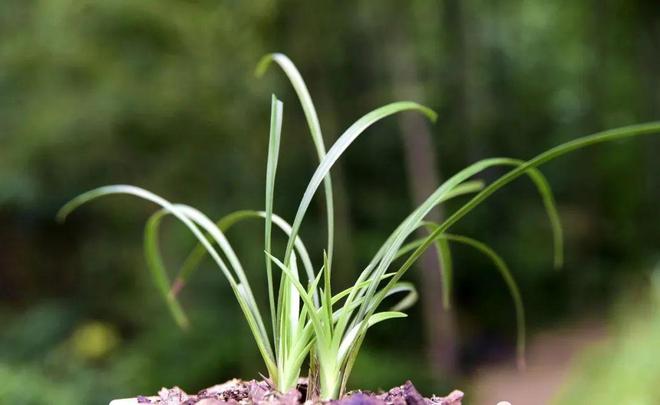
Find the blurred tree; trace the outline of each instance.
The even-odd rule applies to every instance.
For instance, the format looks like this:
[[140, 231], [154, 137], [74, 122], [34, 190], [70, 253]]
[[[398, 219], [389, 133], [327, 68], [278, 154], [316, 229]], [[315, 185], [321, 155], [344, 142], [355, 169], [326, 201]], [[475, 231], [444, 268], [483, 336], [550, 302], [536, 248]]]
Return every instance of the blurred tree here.
[[[422, 272], [420, 289], [422, 299], [426, 336], [426, 355], [429, 360], [434, 377], [439, 381], [445, 376], [456, 372], [457, 356], [456, 328], [453, 309], [443, 307], [443, 300], [441, 271], [444, 271], [435, 252], [431, 249], [422, 256], [419, 266]], [[439, 170], [436, 160], [436, 150], [433, 143], [430, 125], [424, 118], [417, 115], [404, 114], [397, 117], [401, 131], [407, 177], [413, 207], [419, 205], [440, 186]], [[427, 97], [423, 94], [417, 64], [418, 57], [414, 52], [414, 48], [409, 46], [409, 26], [397, 25], [394, 29], [387, 58], [385, 64], [390, 67], [394, 91], [394, 99], [426, 101]], [[429, 215], [428, 219], [440, 224], [443, 218], [442, 207], [436, 207]], [[420, 230], [418, 237], [424, 237], [428, 232]]]

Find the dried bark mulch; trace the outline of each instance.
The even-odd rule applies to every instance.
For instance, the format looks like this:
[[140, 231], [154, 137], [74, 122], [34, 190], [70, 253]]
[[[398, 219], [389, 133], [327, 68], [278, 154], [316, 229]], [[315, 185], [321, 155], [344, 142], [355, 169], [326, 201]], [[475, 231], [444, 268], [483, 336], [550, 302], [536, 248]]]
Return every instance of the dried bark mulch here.
[[[195, 394], [187, 394], [178, 387], [161, 389], [156, 397], [138, 397], [136, 401], [140, 404], [169, 405], [294, 405], [304, 404], [311, 405], [313, 401], [305, 401], [305, 394], [307, 390], [306, 380], [301, 380], [297, 388], [283, 394], [274, 390], [268, 381], [244, 381], [236, 379], [203, 390]], [[366, 391], [351, 391], [339, 400], [328, 401], [324, 404], [335, 405], [461, 405], [463, 394], [460, 390], [455, 390], [445, 397], [432, 396], [428, 398], [420, 394], [411, 382], [407, 380], [405, 384], [393, 388], [386, 392], [375, 393]]]

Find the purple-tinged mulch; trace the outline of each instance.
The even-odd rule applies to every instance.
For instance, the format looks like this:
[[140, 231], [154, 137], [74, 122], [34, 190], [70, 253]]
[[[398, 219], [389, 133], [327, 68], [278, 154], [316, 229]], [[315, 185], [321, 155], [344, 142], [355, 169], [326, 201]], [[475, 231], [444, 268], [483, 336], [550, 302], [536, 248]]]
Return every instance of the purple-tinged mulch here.
[[[156, 397], [138, 397], [136, 401], [140, 404], [169, 405], [288, 405], [312, 404], [312, 401], [305, 401], [304, 393], [307, 389], [306, 381], [302, 380], [297, 388], [283, 394], [274, 390], [268, 381], [244, 381], [236, 379], [203, 390], [195, 394], [187, 394], [178, 387], [161, 389]], [[407, 380], [405, 384], [393, 388], [386, 392], [375, 393], [366, 391], [351, 391], [338, 400], [328, 401], [325, 404], [334, 405], [460, 405], [464, 394], [457, 389], [445, 397], [433, 396], [427, 398], [420, 394], [411, 382]]]

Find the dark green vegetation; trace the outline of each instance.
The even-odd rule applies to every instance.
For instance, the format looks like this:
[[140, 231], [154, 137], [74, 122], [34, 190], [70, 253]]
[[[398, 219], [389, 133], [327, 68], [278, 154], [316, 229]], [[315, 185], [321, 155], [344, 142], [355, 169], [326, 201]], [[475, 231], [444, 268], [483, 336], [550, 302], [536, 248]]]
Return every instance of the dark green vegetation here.
[[[90, 402], [89, 389], [104, 397], [154, 391], [161, 385], [179, 384], [191, 390], [237, 375], [253, 378], [259, 358], [247, 337], [249, 332], [216, 271], [200, 271], [181, 297], [195, 327], [182, 336], [165, 315], [139, 250], [144, 205], [114, 198], [76, 215], [66, 227], [55, 227], [52, 214], [71, 196], [100, 184], [122, 182], [138, 184], [176, 201], [186, 201], [215, 217], [239, 207], [262, 208], [269, 90], [275, 88], [287, 106], [284, 127], [287, 155], [280, 163], [276, 212], [290, 219], [316, 162], [294, 94], [276, 74], [256, 82], [250, 72], [261, 55], [276, 48], [287, 52], [302, 69], [314, 97], [329, 145], [349, 122], [386, 101], [412, 97], [439, 112], [439, 121], [430, 129], [443, 178], [480, 158], [503, 155], [526, 158], [578, 135], [659, 118], [657, 7], [651, 2], [608, 2], [595, 13], [592, 2], [414, 2], [404, 8], [397, 3], [337, 5], [330, 3], [249, 6], [211, 1], [185, 2], [26, 2], [13, 0], [0, 3], [0, 239], [0, 288], [4, 328], [0, 335], [1, 395], [20, 396], [22, 384], [40, 387], [28, 394], [62, 403]], [[614, 293], [644, 277], [658, 253], [658, 139], [651, 138], [584, 150], [546, 167], [567, 233], [565, 271], [553, 271], [551, 240], [539, 199], [527, 182], [518, 182], [458, 225], [460, 232], [488, 242], [507, 258], [523, 292], [532, 330], [607, 307]], [[412, 208], [402, 156], [400, 121], [383, 122], [343, 157], [335, 175], [338, 231], [334, 272], [337, 291], [351, 283], [384, 238]], [[509, 349], [515, 343], [515, 326], [504, 285], [482, 257], [458, 249], [455, 253], [455, 314], [461, 341], [456, 371]], [[374, 328], [353, 373], [353, 385], [372, 387], [397, 384], [403, 374], [426, 384], [425, 390], [443, 391], [450, 378], [423, 379], [427, 372], [405, 357], [423, 358], [425, 318], [442, 317], [427, 303], [412, 308], [411, 318]], [[193, 243], [181, 228], [166, 224], [165, 260], [176, 268]], [[245, 268], [263, 268], [261, 254], [250, 257], [262, 226], [255, 221], [253, 229], [236, 230], [234, 247], [246, 257]], [[321, 252], [325, 241], [323, 210], [313, 206], [302, 230], [311, 251]], [[507, 170], [492, 168], [481, 177], [489, 183]], [[254, 285], [264, 285], [261, 272], [253, 272]], [[274, 250], [283, 249], [282, 240], [274, 240]]]

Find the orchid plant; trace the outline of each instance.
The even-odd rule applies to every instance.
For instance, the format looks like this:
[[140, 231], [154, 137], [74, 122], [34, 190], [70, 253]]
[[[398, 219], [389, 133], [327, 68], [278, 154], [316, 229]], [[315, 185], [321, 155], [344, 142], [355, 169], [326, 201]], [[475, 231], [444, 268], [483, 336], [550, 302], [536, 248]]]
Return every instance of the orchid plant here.
[[[523, 305], [519, 290], [504, 260], [489, 246], [470, 237], [447, 233], [451, 227], [496, 191], [523, 175], [528, 176], [540, 193], [553, 233], [555, 266], [562, 266], [562, 230], [553, 195], [547, 181], [537, 167], [564, 154], [594, 144], [660, 132], [660, 122], [636, 125], [602, 132], [562, 144], [526, 161], [508, 158], [492, 158], [473, 163], [448, 179], [402, 221], [388, 237], [350, 288], [335, 293], [331, 286], [334, 250], [334, 211], [331, 169], [350, 145], [372, 125], [391, 115], [411, 111], [435, 121], [437, 115], [427, 107], [408, 101], [391, 103], [369, 112], [347, 128], [330, 148], [326, 150], [318, 117], [306, 84], [295, 66], [284, 54], [272, 54], [264, 57], [256, 69], [260, 77], [273, 62], [287, 75], [300, 101], [319, 162], [300, 201], [296, 215], [291, 223], [275, 214], [273, 210], [281, 136], [283, 103], [273, 95], [271, 105], [264, 211], [242, 210], [231, 213], [215, 222], [193, 207], [169, 201], [149, 191], [131, 185], [110, 185], [89, 191], [73, 199], [60, 210], [58, 217], [63, 220], [78, 207], [99, 197], [114, 194], [128, 194], [151, 202], [160, 207], [146, 222], [144, 244], [148, 268], [176, 323], [185, 329], [190, 325], [178, 298], [179, 292], [194, 273], [203, 257], [209, 255], [227, 281], [243, 313], [265, 365], [269, 378], [278, 391], [286, 392], [296, 386], [305, 360], [309, 359], [309, 393], [325, 400], [341, 397], [369, 327], [386, 320], [405, 317], [404, 311], [417, 300], [417, 292], [411, 283], [401, 280], [428, 247], [434, 247], [442, 264], [444, 305], [449, 307], [452, 272], [450, 244], [455, 243], [469, 246], [484, 254], [501, 274], [513, 298], [517, 324], [517, 351], [519, 362], [523, 361], [525, 346], [525, 326]], [[256, 219], [264, 222], [264, 266], [266, 275], [268, 311], [264, 314], [260, 309], [240, 260], [225, 234], [233, 226], [243, 221]], [[172, 280], [162, 258], [158, 236], [161, 221], [170, 214], [186, 226], [198, 242]], [[318, 257], [323, 264], [316, 268], [300, 234], [300, 228], [313, 198], [322, 185], [327, 223], [327, 247]], [[470, 198], [441, 223], [429, 222], [425, 217], [439, 204], [458, 197]], [[511, 167], [508, 172], [489, 184], [473, 179], [476, 174], [495, 166]], [[272, 252], [273, 231], [281, 231], [288, 239], [283, 255]], [[402, 296], [391, 308], [381, 309], [386, 298], [398, 294]], [[413, 240], [418, 228], [427, 228], [429, 236]]]

